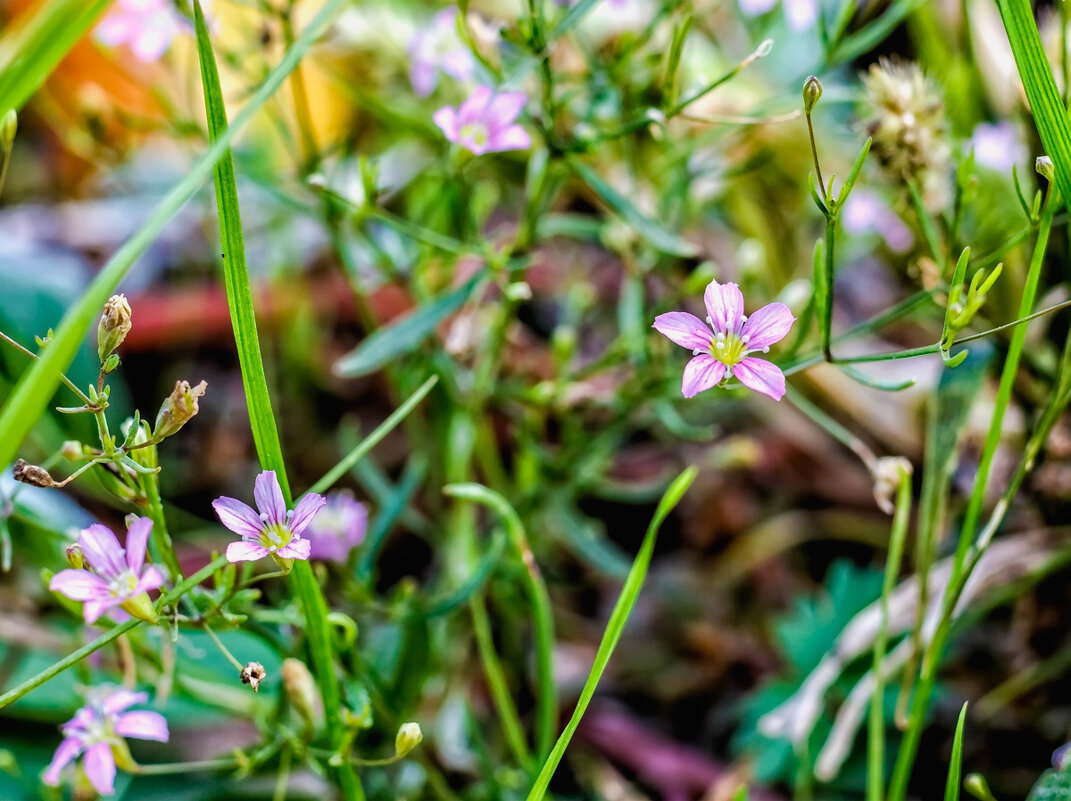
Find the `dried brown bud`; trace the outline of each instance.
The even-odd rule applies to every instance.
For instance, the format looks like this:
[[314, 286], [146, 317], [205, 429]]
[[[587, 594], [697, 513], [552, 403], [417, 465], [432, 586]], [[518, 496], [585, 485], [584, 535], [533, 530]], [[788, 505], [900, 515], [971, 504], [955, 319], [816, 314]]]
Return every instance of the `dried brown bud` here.
[[187, 422], [199, 412], [198, 399], [205, 394], [208, 382], [202, 381], [195, 386], [191, 387], [188, 381], [181, 380], [176, 382], [175, 386], [170, 396], [165, 400], [160, 409], [156, 421], [152, 438], [157, 441], [174, 434]]
[[19, 458], [15, 463], [13, 467], [13, 476], [16, 480], [33, 486], [47, 488], [56, 486], [56, 483], [47, 470], [39, 466], [30, 464]]
[[249, 684], [254, 691], [257, 692], [260, 684], [265, 678], [267, 674], [265, 668], [260, 663], [254, 662], [250, 662], [240, 671], [239, 678], [243, 684]]
[[108, 358], [124, 341], [132, 326], [131, 315], [131, 309], [124, 295], [120, 294], [111, 297], [104, 306], [98, 325], [98, 355], [102, 365]]

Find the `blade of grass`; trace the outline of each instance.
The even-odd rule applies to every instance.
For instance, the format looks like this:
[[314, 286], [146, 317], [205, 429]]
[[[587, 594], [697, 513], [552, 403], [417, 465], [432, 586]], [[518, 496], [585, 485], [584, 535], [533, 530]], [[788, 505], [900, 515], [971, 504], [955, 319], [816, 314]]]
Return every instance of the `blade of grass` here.
[[528, 796], [526, 801], [543, 801], [553, 775], [595, 692], [596, 688], [625, 627], [643, 584], [652, 555], [658, 531], [662, 523], [690, 486], [698, 471], [693, 467], [685, 470], [672, 482], [661, 499], [611, 615], [591, 669], [573, 713], [543, 766]]
[[[288, 506], [292, 501], [278, 431], [268, 389], [258, 338], [252, 295], [246, 262], [233, 159], [228, 151], [219, 159], [213, 171], [220, 225], [225, 286], [255, 446], [263, 469], [275, 471]], [[305, 632], [323, 703], [326, 726], [331, 747], [340, 749], [348, 736], [341, 720], [341, 696], [336, 676], [327, 604], [307, 561], [297, 560], [288, 576], [292, 590], [300, 600], [305, 620]], [[194, 0], [197, 43], [210, 139], [215, 142], [223, 136], [228, 126], [224, 101], [214, 54], [200, 2]], [[363, 800], [363, 791], [353, 765], [346, 759], [334, 771], [346, 801]]]
[[272, 96], [335, 15], [345, 4], [345, 0], [328, 0], [277, 66], [268, 76], [236, 117], [234, 121], [192, 166], [187, 174], [160, 202], [140, 229], [129, 238], [100, 271], [75, 305], [65, 314], [48, 346], [42, 351], [41, 356], [22, 377], [0, 412], [0, 464], [10, 464], [29, 431], [40, 417], [60, 382], [60, 375], [70, 365], [86, 333], [95, 322], [105, 302], [139, 257], [211, 174], [216, 163], [227, 150], [230, 142]]
[[955, 732], [945, 790], [944, 801], [958, 801], [960, 793], [960, 780], [962, 764], [963, 733], [968, 705], [965, 701], [961, 709]]

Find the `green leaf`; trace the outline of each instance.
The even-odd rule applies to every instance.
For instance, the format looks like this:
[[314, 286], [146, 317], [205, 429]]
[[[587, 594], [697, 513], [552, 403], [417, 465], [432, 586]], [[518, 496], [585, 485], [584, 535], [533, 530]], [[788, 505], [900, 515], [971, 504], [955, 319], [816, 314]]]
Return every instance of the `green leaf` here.
[[696, 468], [690, 467], [680, 474], [670, 485], [660, 501], [613, 610], [596, 654], [593, 664], [571, 717], [544, 763], [528, 796], [526, 801], [542, 801], [557, 767], [596, 690], [598, 684], [626, 625], [642, 587], [651, 560], [658, 531], [665, 519], [687, 491], [698, 472]]
[[579, 24], [582, 19], [592, 10], [599, 0], [580, 0], [572, 5], [551, 31], [548, 39], [552, 41], [567, 33]]
[[944, 801], [958, 801], [959, 796], [962, 761], [963, 733], [968, 704], [964, 703], [961, 709], [956, 728], [945, 789]]
[[641, 237], [653, 247], [665, 253], [687, 258], [697, 255], [697, 248], [693, 244], [680, 237], [643, 213], [627, 198], [607, 183], [593, 170], [578, 160], [569, 158], [569, 166], [581, 180], [585, 182], [591, 189]]
[[414, 350], [427, 338], [433, 334], [436, 328], [446, 317], [460, 309], [485, 274], [482, 270], [463, 285], [438, 297], [430, 302], [416, 308], [389, 325], [375, 331], [352, 351], [339, 359], [334, 366], [335, 374], [342, 377], [354, 377], [373, 372]]

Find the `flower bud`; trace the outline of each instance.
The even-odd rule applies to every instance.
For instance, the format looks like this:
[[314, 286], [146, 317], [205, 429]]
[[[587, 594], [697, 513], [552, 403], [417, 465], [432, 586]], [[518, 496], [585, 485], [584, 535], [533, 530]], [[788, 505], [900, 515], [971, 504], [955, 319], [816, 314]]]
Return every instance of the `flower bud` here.
[[319, 695], [316, 683], [307, 667], [302, 661], [292, 658], [288, 658], [282, 663], [281, 670], [282, 682], [290, 702], [310, 727], [314, 727], [319, 714]]
[[912, 465], [906, 458], [889, 456], [878, 458], [872, 469], [872, 477], [874, 481], [874, 495], [876, 503], [883, 512], [892, 515], [896, 509], [894, 500], [901, 481], [912, 474]]
[[98, 355], [102, 366], [111, 354], [122, 344], [131, 328], [131, 309], [124, 295], [120, 294], [111, 297], [105, 305], [98, 326], [97, 336], [98, 342]]
[[47, 488], [54, 487], [56, 483], [47, 470], [39, 466], [30, 464], [19, 458], [13, 466], [13, 477], [17, 481], [38, 487]]
[[422, 742], [422, 732], [418, 723], [414, 722], [406, 722], [400, 726], [397, 733], [395, 743], [395, 758], [402, 758], [408, 754]]
[[17, 130], [17, 112], [13, 109], [9, 109], [0, 120], [0, 149], [7, 153], [11, 150]]
[[239, 678], [243, 684], [249, 684], [256, 693], [259, 689], [259, 685], [266, 677], [266, 670], [259, 662], [250, 662], [240, 671]]
[[206, 393], [207, 381], [201, 381], [198, 385], [191, 387], [188, 381], [181, 380], [176, 382], [175, 386], [170, 396], [164, 401], [157, 416], [152, 439], [159, 441], [174, 434], [187, 422], [199, 412], [198, 399]]
[[963, 784], [965, 790], [973, 796], [983, 801], [994, 801], [994, 797], [984, 777], [978, 773], [972, 773], [965, 777]]
[[806, 79], [802, 93], [805, 113], [810, 114], [816, 104], [822, 95], [823, 89], [821, 82], [816, 76], [812, 75]]
[[1038, 156], [1035, 162], [1035, 170], [1049, 182], [1053, 182], [1055, 174], [1054, 165], [1051, 158], [1047, 156]]
[[81, 442], [73, 440], [69, 440], [64, 442], [61, 449], [61, 453], [64, 458], [70, 461], [77, 461], [83, 458], [84, 454], [83, 446]]
[[78, 543], [72, 543], [65, 548], [65, 556], [68, 563], [73, 569], [85, 569], [85, 562], [83, 553], [81, 547]]

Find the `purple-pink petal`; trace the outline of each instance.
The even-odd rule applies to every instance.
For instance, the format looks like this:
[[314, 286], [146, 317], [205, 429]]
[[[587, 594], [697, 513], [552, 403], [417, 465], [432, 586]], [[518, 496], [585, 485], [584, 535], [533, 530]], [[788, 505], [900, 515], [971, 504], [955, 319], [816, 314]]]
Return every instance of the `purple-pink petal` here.
[[787, 335], [795, 319], [788, 307], [784, 303], [774, 302], [762, 307], [753, 313], [744, 324], [741, 333], [749, 337], [747, 347], [753, 350], [760, 350], [779, 341]]
[[287, 509], [281, 488], [274, 470], [260, 472], [255, 481], [254, 490], [254, 496], [257, 507], [262, 515], [267, 515], [267, 522], [281, 525], [285, 524]]
[[270, 553], [268, 548], [257, 543], [241, 541], [228, 544], [226, 554], [227, 560], [231, 562], [246, 561], [255, 561], [265, 557]]
[[223, 525], [227, 528], [243, 537], [257, 538], [264, 527], [264, 523], [260, 518], [256, 511], [243, 502], [236, 499], [224, 496], [213, 501], [212, 506]]
[[126, 543], [126, 561], [129, 568], [136, 574], [140, 573], [144, 562], [147, 545], [153, 523], [148, 517], [138, 517], [129, 525]]
[[785, 377], [780, 368], [768, 361], [753, 357], [747, 357], [733, 367], [733, 374], [742, 384], [775, 400], [780, 400], [785, 393]]
[[735, 330], [744, 312], [744, 304], [742, 294], [738, 286], [734, 283], [720, 284], [715, 280], [710, 282], [704, 293], [704, 302], [714, 330], [721, 332], [730, 332]]
[[167, 742], [169, 738], [168, 726], [164, 717], [158, 713], [151, 711], [131, 711], [118, 716], [115, 722], [115, 732], [122, 736], [163, 742]]
[[123, 550], [113, 532], [102, 524], [93, 524], [81, 532], [79, 542], [85, 558], [94, 570], [104, 576], [113, 577], [124, 571], [125, 565], [123, 558]]
[[292, 539], [287, 545], [279, 549], [276, 553], [281, 558], [305, 560], [309, 558], [311, 550], [311, 544], [309, 540], [305, 539]]
[[133, 594], [135, 596], [145, 592], [159, 589], [165, 582], [165, 578], [158, 568], [154, 566], [149, 566], [143, 570], [136, 584]]
[[676, 344], [691, 350], [709, 351], [712, 339], [712, 334], [710, 328], [695, 316], [686, 312], [668, 312], [656, 317], [652, 327]]
[[685, 398], [693, 397], [700, 392], [713, 387], [719, 383], [725, 375], [726, 365], [707, 354], [700, 354], [691, 359], [685, 366], [682, 383], [682, 392]]
[[85, 772], [90, 782], [100, 795], [111, 795], [114, 791], [114, 780], [116, 772], [116, 765], [110, 747], [107, 742], [99, 742], [90, 746], [85, 752], [84, 763]]
[[433, 120], [443, 133], [446, 138], [452, 142], [458, 142], [459, 136], [459, 124], [456, 111], [453, 107], [442, 107], [433, 114]]
[[483, 116], [489, 128], [493, 130], [509, 126], [517, 118], [527, 101], [527, 95], [522, 92], [506, 92], [494, 96], [488, 104]]
[[149, 695], [145, 692], [139, 692], [122, 689], [118, 689], [111, 693], [101, 702], [101, 711], [105, 714], [110, 716], [119, 714], [131, 706], [138, 704], [143, 704], [147, 702]]
[[324, 496], [314, 493], [307, 493], [296, 504], [290, 520], [290, 529], [293, 535], [300, 535], [304, 532], [318, 512], [325, 506], [327, 502]]
[[460, 127], [483, 119], [488, 105], [494, 93], [489, 87], [481, 85], [475, 88], [467, 99], [462, 103], [457, 112], [458, 123]]
[[102, 578], [86, 570], [76, 569], [65, 569], [54, 575], [50, 582], [49, 587], [53, 592], [57, 592], [74, 601], [87, 601], [105, 599], [110, 595], [107, 582]]
[[82, 751], [82, 742], [80, 738], [71, 736], [62, 740], [55, 752], [52, 760], [43, 775], [43, 780], [46, 784], [54, 786], [59, 784], [62, 769], [79, 755]]
[[110, 597], [90, 600], [85, 602], [83, 606], [83, 614], [85, 622], [89, 624], [93, 624], [105, 613], [112, 609], [116, 608], [121, 602], [120, 598]]
[[522, 150], [531, 148], [531, 138], [527, 131], [519, 125], [513, 125], [505, 129], [494, 133], [489, 139], [489, 149], [497, 151]]

